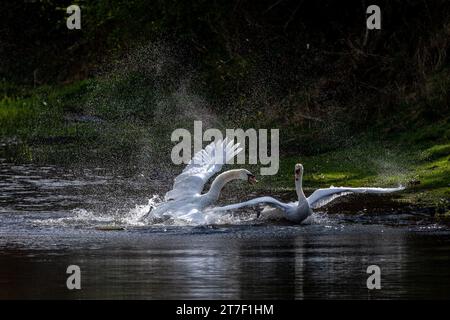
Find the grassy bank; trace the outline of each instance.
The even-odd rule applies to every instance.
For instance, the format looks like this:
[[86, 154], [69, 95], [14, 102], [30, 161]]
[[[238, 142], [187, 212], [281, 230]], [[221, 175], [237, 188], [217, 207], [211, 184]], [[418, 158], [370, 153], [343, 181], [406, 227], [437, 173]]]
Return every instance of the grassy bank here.
[[[181, 102], [163, 98], [167, 103], [160, 107], [165, 113], [163, 122], [156, 112], [145, 116], [139, 108], [139, 101], [128, 100], [128, 109], [120, 109], [112, 99], [98, 94], [104, 89], [98, 81], [86, 80], [70, 85], [23, 90], [5, 89], [0, 105], [0, 130], [1, 142], [0, 157], [16, 162], [49, 163], [73, 166], [104, 166], [113, 169], [123, 169], [131, 173], [152, 170], [171, 170], [175, 172], [180, 169], [170, 163], [170, 133], [174, 128], [182, 126], [190, 128], [196, 115], [182, 112], [175, 106]], [[336, 186], [394, 186], [400, 184], [408, 187], [397, 200], [419, 206], [436, 208], [436, 212], [448, 215], [450, 194], [450, 119], [443, 119], [435, 123], [393, 134], [380, 132], [373, 128], [365, 134], [351, 137], [352, 142], [327, 152], [314, 154], [281, 149], [280, 172], [275, 176], [260, 176], [261, 183], [255, 188], [267, 190], [293, 190], [292, 173], [294, 164], [299, 161], [305, 165], [305, 188]], [[302, 139], [294, 133], [289, 133], [290, 140]], [[183, 102], [194, 98], [183, 94]], [[260, 168], [250, 166], [256, 174]], [[98, 108], [92, 108], [93, 101], [98, 104]], [[314, 144], [319, 142], [312, 140], [306, 143]]]
[[308, 156], [289, 156], [281, 159], [281, 167], [278, 175], [274, 177], [262, 177], [262, 188], [271, 187], [276, 189], [285, 188], [293, 191], [293, 168], [295, 163], [300, 162], [304, 164], [305, 168], [304, 184], [307, 189], [331, 186], [396, 186], [400, 184], [408, 187], [397, 200], [417, 206], [430, 207], [436, 208], [438, 213], [445, 213], [449, 211], [450, 188], [450, 144], [445, 142], [434, 144], [414, 144], [410, 142], [406, 145], [400, 144], [395, 140], [382, 143], [378, 140], [363, 140], [355, 146], [318, 155]]

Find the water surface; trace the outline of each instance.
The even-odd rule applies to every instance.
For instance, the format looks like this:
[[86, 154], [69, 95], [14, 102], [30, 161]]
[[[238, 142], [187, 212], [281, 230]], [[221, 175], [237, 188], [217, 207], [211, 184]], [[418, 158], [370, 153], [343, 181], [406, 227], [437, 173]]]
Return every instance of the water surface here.
[[[447, 227], [435, 223], [432, 218], [405, 208], [393, 208], [383, 204], [387, 198], [376, 197], [367, 199], [351, 198], [343, 203], [354, 203], [340, 210], [339, 204], [315, 213], [307, 225], [294, 225], [284, 222], [258, 219], [252, 210], [230, 217], [228, 223], [209, 226], [185, 226], [178, 223], [153, 225], [142, 223], [139, 218], [152, 194], [164, 194], [165, 186], [150, 183], [146, 176], [126, 177], [110, 174], [101, 168], [74, 173], [66, 169], [50, 166], [15, 165], [0, 161], [0, 298], [126, 299], [272, 299], [333, 298], [377, 299], [396, 298], [450, 298], [450, 232]], [[382, 290], [368, 290], [366, 286], [366, 267], [374, 264], [380, 266], [382, 273]], [[82, 289], [70, 291], [66, 287], [66, 267], [73, 264], [80, 266], [82, 274]], [[120, 226], [123, 230], [100, 230], [106, 226]]]

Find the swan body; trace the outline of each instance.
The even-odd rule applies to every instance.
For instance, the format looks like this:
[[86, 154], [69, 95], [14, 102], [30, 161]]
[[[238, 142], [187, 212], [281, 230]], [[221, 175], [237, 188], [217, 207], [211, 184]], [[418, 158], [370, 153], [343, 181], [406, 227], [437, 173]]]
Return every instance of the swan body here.
[[272, 213], [275, 211], [281, 211], [285, 218], [293, 222], [300, 223], [313, 213], [312, 209], [319, 208], [339, 197], [352, 193], [375, 193], [379, 194], [390, 193], [402, 190], [404, 190], [403, 185], [396, 188], [358, 187], [360, 188], [344, 187], [335, 187], [331, 186], [330, 188], [318, 189], [312, 193], [309, 197], [306, 197], [303, 191], [302, 185], [303, 171], [303, 166], [300, 164], [295, 164], [295, 184], [298, 201], [289, 203], [284, 203], [269, 196], [256, 198], [245, 202], [215, 208], [214, 211], [225, 211], [232, 210], [244, 207], [260, 205], [266, 205], [270, 208], [265, 208], [261, 213]]
[[208, 192], [201, 194], [207, 181], [215, 174], [221, 171], [223, 164], [227, 163], [242, 150], [239, 146], [240, 145], [226, 139], [213, 142], [203, 149], [195, 154], [186, 167], [174, 180], [173, 188], [165, 194], [164, 201], [148, 213], [145, 217], [162, 218], [166, 215], [175, 215], [179, 218], [189, 221], [197, 220], [205, 218], [202, 212], [203, 209], [213, 204], [218, 200], [222, 188], [229, 182], [235, 180], [245, 180], [252, 184], [256, 182], [255, 176], [246, 169], [235, 169], [226, 171], [220, 174], [214, 179]]

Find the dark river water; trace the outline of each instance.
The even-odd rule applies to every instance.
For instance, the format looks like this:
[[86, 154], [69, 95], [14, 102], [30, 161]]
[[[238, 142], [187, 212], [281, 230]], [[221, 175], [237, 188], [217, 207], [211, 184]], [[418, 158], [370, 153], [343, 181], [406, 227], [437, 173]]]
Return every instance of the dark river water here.
[[[56, 167], [17, 166], [0, 161], [0, 299], [18, 298], [101, 299], [299, 299], [307, 298], [362, 299], [450, 298], [450, 231], [446, 226], [437, 224], [425, 215], [383, 205], [372, 211], [367, 203], [387, 202], [385, 197], [365, 199], [353, 197], [351, 210], [327, 209], [315, 213], [307, 224], [293, 225], [285, 222], [257, 219], [254, 212], [237, 213], [223, 224], [190, 226], [179, 223], [148, 225], [139, 219], [153, 193], [163, 194], [166, 189], [157, 192], [151, 180], [141, 175], [130, 178], [109, 175], [102, 169], [81, 171], [76, 173]], [[81, 270], [81, 290], [68, 290], [66, 286], [66, 270], [69, 265], [78, 265]], [[369, 275], [366, 271], [371, 264], [381, 268], [381, 290], [367, 290], [366, 282]], [[116, 230], [106, 230], [114, 225]]]

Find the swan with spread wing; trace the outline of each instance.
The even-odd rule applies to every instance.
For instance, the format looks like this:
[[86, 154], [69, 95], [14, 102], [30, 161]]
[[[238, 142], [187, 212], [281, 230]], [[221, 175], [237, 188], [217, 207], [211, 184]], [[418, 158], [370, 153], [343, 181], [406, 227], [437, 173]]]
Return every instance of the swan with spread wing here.
[[333, 187], [315, 190], [309, 197], [305, 196], [302, 186], [303, 170], [303, 164], [295, 164], [295, 185], [298, 198], [298, 202], [285, 203], [278, 201], [278, 200], [268, 196], [256, 198], [245, 202], [214, 208], [214, 211], [227, 211], [245, 207], [261, 205], [266, 205], [270, 208], [265, 208], [262, 213], [275, 210], [282, 212], [285, 218], [296, 223], [300, 223], [312, 214], [312, 209], [319, 208], [339, 197], [352, 193], [372, 193], [379, 194], [390, 193], [402, 190], [404, 190], [403, 185], [396, 188], [361, 187], [356, 188], [348, 187]]
[[205, 215], [202, 212], [203, 209], [213, 204], [218, 200], [221, 190], [228, 182], [235, 180], [245, 180], [252, 184], [256, 182], [255, 176], [249, 171], [245, 169], [235, 169], [226, 171], [220, 174], [214, 179], [208, 192], [203, 194], [202, 193], [204, 186], [213, 175], [221, 171], [223, 164], [227, 163], [243, 150], [238, 143], [235, 144], [233, 140], [226, 139], [210, 143], [207, 147], [196, 153], [182, 172], [174, 180], [173, 188], [165, 194], [164, 201], [148, 213], [145, 218], [160, 218], [166, 215], [175, 215], [179, 218], [190, 222], [205, 219]]

